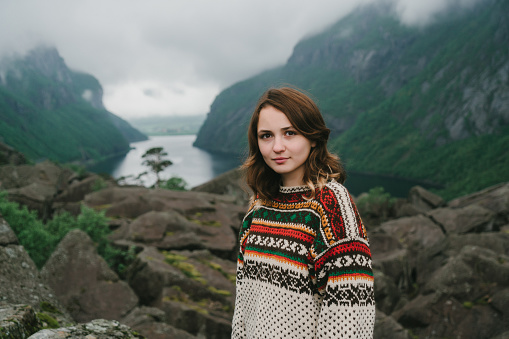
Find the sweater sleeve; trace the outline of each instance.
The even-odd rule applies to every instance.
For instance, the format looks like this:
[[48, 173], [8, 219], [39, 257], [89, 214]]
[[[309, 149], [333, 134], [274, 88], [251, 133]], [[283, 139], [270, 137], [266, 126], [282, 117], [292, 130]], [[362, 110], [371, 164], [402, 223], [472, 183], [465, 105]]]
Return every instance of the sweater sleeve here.
[[315, 256], [314, 262], [317, 286], [322, 298], [317, 330], [317, 338], [372, 338], [375, 318], [375, 307], [371, 256], [367, 234], [352, 198], [344, 186], [332, 180], [317, 196], [320, 208], [321, 224], [313, 246]]

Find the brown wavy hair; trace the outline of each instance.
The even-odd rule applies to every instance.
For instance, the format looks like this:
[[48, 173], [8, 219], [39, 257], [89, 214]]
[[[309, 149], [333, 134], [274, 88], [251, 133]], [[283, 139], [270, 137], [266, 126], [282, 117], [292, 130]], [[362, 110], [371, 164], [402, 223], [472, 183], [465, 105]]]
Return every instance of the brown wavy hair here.
[[326, 126], [323, 118], [317, 106], [310, 97], [298, 89], [289, 87], [270, 88], [261, 96], [251, 118], [248, 131], [249, 154], [242, 167], [246, 172], [246, 181], [249, 187], [253, 190], [254, 196], [264, 199], [272, 199], [278, 194], [281, 183], [281, 176], [269, 167], [265, 162], [259, 150], [257, 131], [260, 112], [264, 107], [271, 106], [284, 113], [294, 128], [309, 140], [317, 144], [311, 150], [305, 165], [303, 181], [310, 188], [311, 194], [305, 198], [314, 199], [316, 188], [321, 189], [329, 179], [334, 179], [342, 184], [346, 178], [346, 173], [340, 161], [339, 157], [330, 153], [327, 148], [327, 142], [331, 131]]

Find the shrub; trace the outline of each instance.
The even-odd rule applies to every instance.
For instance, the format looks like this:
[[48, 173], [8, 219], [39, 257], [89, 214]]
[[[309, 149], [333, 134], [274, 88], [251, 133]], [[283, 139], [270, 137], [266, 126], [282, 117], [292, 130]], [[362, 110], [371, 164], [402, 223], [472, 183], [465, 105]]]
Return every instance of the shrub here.
[[135, 255], [134, 248], [125, 251], [114, 247], [109, 244], [107, 237], [110, 232], [107, 219], [102, 211], [98, 212], [82, 204], [80, 216], [75, 217], [66, 212], [61, 213], [56, 215], [45, 224], [38, 218], [36, 212], [28, 210], [26, 206], [21, 206], [17, 203], [7, 200], [7, 192], [0, 192], [0, 212], [5, 220], [7, 221], [18, 238], [19, 242], [23, 246], [38, 268], [40, 269], [48, 259], [58, 244], [70, 230], [78, 228], [86, 232], [97, 246], [97, 251], [107, 262], [109, 266], [122, 276], [127, 265], [134, 260]]

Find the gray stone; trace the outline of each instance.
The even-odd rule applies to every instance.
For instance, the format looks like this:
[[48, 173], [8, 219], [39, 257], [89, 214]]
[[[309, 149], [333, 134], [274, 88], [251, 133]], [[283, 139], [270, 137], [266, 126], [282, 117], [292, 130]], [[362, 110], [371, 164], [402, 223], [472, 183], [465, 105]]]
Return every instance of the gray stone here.
[[457, 233], [482, 232], [489, 232], [494, 230], [495, 218], [495, 213], [490, 210], [477, 205], [469, 205], [464, 207], [455, 209], [449, 208], [440, 208], [432, 210], [428, 214], [435, 222], [442, 226], [447, 233]]
[[15, 234], [6, 221], [2, 217], [0, 214], [0, 246], [12, 245], [16, 245], [18, 244], [18, 240]]
[[167, 316], [165, 312], [157, 308], [144, 306], [136, 308], [132, 311], [124, 318], [122, 319], [122, 323], [125, 324], [138, 332], [146, 338], [155, 339], [165, 339], [169, 338], [176, 339], [195, 339], [196, 337], [187, 332], [170, 325], [166, 321]]
[[439, 196], [427, 190], [420, 186], [415, 186], [410, 189], [408, 199], [411, 204], [415, 206], [417, 210], [424, 212], [435, 208], [440, 207], [445, 205], [445, 201]]
[[374, 339], [385, 339], [389, 338], [394, 339], [412, 339], [412, 337], [406, 329], [405, 329], [395, 320], [381, 311], [377, 310], [375, 320], [375, 324], [373, 336]]
[[53, 339], [70, 338], [81, 339], [85, 338], [104, 339], [115, 338], [120, 339], [143, 338], [143, 337], [125, 325], [121, 324], [117, 321], [110, 321], [102, 319], [95, 319], [88, 323], [80, 324], [74, 326], [63, 328], [42, 330], [29, 337], [29, 339]]
[[27, 305], [0, 305], [0, 338], [26, 338], [39, 330], [42, 326], [37, 317], [32, 307]]
[[120, 281], [118, 277], [108, 266], [104, 259], [98, 255], [94, 244], [87, 234], [77, 229], [69, 232], [59, 244], [41, 271], [41, 275], [54, 290], [57, 296], [77, 321], [84, 322], [99, 318], [112, 320], [121, 318], [137, 305], [138, 298], [125, 281]]

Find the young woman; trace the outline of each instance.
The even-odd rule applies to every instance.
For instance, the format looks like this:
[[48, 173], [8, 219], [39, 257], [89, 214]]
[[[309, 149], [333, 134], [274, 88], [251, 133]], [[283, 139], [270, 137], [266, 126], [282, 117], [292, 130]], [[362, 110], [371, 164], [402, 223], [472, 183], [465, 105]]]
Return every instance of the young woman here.
[[293, 88], [268, 89], [260, 99], [252, 116], [248, 132], [249, 156], [244, 165], [247, 172], [247, 182], [254, 193], [252, 204], [244, 219], [240, 232], [240, 252], [238, 258], [237, 289], [232, 338], [372, 338], [375, 314], [375, 310], [371, 256], [366, 231], [352, 199], [343, 185], [345, 173], [339, 159], [327, 151], [327, 141], [330, 133], [316, 105], [308, 96]]

